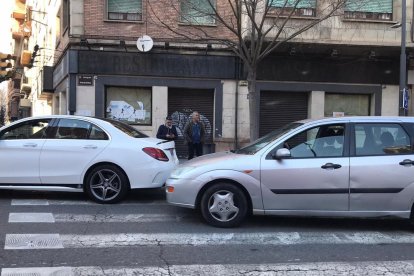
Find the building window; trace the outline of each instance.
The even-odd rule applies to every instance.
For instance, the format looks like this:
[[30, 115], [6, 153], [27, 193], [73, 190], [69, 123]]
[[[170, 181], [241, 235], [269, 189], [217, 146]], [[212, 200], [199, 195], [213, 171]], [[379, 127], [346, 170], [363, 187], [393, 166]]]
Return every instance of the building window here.
[[184, 23], [202, 25], [210, 25], [215, 24], [215, 10], [216, 0], [181, 0], [181, 22]]
[[67, 0], [63, 0], [62, 3], [62, 15], [61, 20], [62, 18], [62, 25], [61, 23], [62, 28], [62, 32], [63, 34], [68, 27], [69, 23], [69, 1]]
[[125, 123], [143, 125], [152, 125], [152, 93], [151, 88], [136, 88], [114, 87], [108, 87], [106, 90], [106, 108], [105, 117], [125, 122]]
[[[292, 16], [305, 17], [315, 17], [316, 15], [316, 0], [268, 0], [268, 5], [269, 5], [274, 8], [278, 14], [288, 16], [292, 13]], [[292, 12], [293, 9], [293, 14]]]
[[142, 0], [107, 0], [107, 20], [115, 20], [134, 21], [138, 21], [142, 20]]
[[325, 102], [324, 117], [350, 116], [370, 116], [370, 95], [366, 94], [341, 94], [325, 93]]
[[375, 20], [390, 21], [392, 20], [393, 4], [393, 0], [375, 0], [367, 1], [355, 0], [351, 0], [346, 2], [345, 6], [344, 17], [347, 19], [370, 20]]

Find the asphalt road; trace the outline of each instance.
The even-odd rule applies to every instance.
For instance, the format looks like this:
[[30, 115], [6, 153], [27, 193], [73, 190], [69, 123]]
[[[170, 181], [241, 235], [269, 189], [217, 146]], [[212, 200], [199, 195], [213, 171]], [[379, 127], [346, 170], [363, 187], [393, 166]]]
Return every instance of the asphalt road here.
[[102, 205], [91, 202], [82, 194], [72, 193], [7, 191], [0, 191], [0, 260], [1, 276], [23, 275], [236, 275], [414, 275], [414, 231], [406, 221], [394, 220], [373, 220], [297, 218], [281, 217], [252, 217], [239, 228], [229, 229], [214, 228], [203, 223], [196, 211], [167, 205], [163, 190], [133, 191], [126, 200], [117, 205]]

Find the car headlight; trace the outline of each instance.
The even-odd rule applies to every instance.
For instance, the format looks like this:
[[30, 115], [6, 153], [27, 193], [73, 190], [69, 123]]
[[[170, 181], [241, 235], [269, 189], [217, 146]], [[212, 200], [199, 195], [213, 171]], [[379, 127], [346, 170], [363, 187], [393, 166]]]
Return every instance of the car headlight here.
[[170, 176], [170, 178], [180, 178], [187, 173], [195, 169], [197, 167], [185, 166], [183, 167], [179, 167], [174, 170], [173, 171]]

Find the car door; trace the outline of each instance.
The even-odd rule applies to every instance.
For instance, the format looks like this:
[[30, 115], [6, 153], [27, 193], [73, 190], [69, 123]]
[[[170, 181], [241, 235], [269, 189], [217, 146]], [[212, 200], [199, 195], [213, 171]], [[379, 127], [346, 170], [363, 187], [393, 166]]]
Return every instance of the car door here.
[[36, 119], [25, 121], [16, 125], [13, 125], [3, 130], [0, 134], [0, 184], [33, 184], [35, 185], [40, 183], [39, 172], [39, 158], [42, 147], [45, 141], [45, 136], [51, 119]]
[[411, 207], [412, 195], [414, 179], [414, 154], [412, 146], [413, 142], [406, 127], [399, 122], [390, 122], [381, 123], [356, 123], [353, 126], [351, 143], [350, 174], [350, 209], [353, 211], [408, 211]]
[[94, 124], [85, 120], [64, 118], [59, 120], [53, 128], [53, 134], [44, 144], [40, 157], [40, 176], [42, 184], [82, 184], [81, 175], [90, 165], [95, 158], [110, 142], [108, 135], [100, 128]]
[[[347, 211], [349, 198], [349, 150], [346, 123], [337, 123], [311, 127], [284, 141], [277, 146], [268, 154], [262, 158], [261, 167], [261, 183], [264, 207], [269, 214], [273, 210], [312, 210]], [[275, 152], [280, 148], [289, 148], [291, 157], [275, 160]]]

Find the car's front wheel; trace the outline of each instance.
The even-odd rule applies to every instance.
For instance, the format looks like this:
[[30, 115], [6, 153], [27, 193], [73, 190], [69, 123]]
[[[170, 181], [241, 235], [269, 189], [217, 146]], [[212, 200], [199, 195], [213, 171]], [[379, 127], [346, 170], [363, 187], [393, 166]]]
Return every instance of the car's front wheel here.
[[200, 203], [201, 214], [206, 221], [213, 226], [226, 228], [238, 226], [246, 217], [248, 212], [248, 202], [246, 196], [241, 189], [234, 185], [229, 183], [217, 183], [207, 189], [202, 196]]
[[99, 203], [115, 203], [119, 201], [124, 198], [129, 188], [128, 179], [124, 172], [117, 167], [113, 165], [101, 165], [96, 167], [89, 172], [86, 178], [85, 185], [85, 190], [89, 197], [95, 201]]

